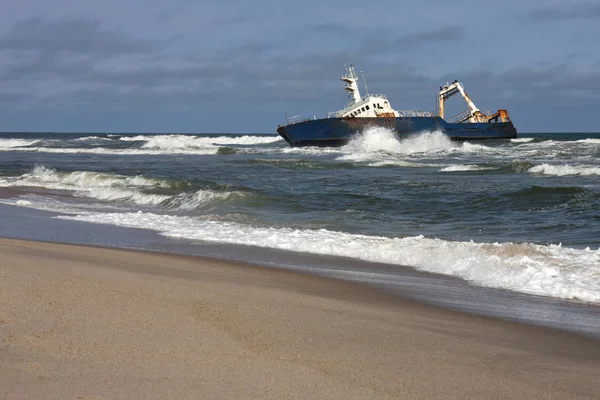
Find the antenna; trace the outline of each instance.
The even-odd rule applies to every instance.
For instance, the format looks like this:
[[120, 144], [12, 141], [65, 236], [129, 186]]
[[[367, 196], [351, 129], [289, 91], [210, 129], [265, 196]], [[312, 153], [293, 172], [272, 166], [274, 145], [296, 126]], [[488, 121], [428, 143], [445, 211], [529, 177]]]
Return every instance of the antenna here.
[[361, 73], [363, 80], [365, 88], [365, 90], [368, 97], [369, 93], [367, 86], [366, 80], [364, 76], [364, 71], [361, 71]]
[[286, 119], [286, 123], [290, 124], [289, 123], [289, 119], [286, 111], [284, 110], [285, 117]]

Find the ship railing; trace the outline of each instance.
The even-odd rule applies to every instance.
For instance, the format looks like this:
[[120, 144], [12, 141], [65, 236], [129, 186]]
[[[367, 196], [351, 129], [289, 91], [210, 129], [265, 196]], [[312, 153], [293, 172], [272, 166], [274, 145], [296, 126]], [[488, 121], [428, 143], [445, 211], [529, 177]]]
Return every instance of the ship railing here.
[[297, 123], [302, 121], [303, 120], [301, 116], [290, 116], [292, 117], [287, 117], [287, 123], [288, 125]]
[[430, 111], [412, 110], [400, 110], [402, 111], [398, 111], [399, 116], [402, 117], [433, 117], [434, 113]]
[[448, 119], [448, 122], [453, 123], [457, 123], [462, 122], [467, 119], [471, 117], [471, 113], [470, 110], [465, 110], [455, 115]]
[[340, 115], [340, 111], [335, 111], [331, 112], [328, 112], [327, 114], [327, 118], [335, 118], [339, 116]]
[[367, 96], [363, 97], [363, 101], [364, 100], [370, 97], [374, 97], [383, 98], [385, 100], [387, 100], [387, 96], [384, 94], [368, 94]]

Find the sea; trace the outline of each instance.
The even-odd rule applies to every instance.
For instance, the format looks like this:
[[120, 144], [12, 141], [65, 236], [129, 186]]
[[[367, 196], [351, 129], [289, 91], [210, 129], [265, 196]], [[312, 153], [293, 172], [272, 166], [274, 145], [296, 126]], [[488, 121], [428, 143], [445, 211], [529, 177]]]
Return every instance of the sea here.
[[[401, 139], [385, 128], [369, 128], [341, 148], [291, 147], [275, 134], [33, 133], [0, 133], [0, 203], [4, 208], [0, 236], [136, 248], [227, 258], [369, 284], [451, 308], [600, 336], [600, 133], [552, 133], [520, 134], [518, 139], [452, 142], [441, 132], [421, 132]], [[55, 231], [61, 235], [40, 237], [40, 232]]]

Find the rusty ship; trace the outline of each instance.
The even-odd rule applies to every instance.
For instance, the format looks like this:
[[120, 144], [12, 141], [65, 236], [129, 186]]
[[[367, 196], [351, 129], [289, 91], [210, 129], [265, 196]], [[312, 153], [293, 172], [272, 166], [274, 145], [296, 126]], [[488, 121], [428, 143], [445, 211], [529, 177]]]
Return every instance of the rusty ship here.
[[[517, 137], [517, 131], [510, 118], [507, 110], [501, 109], [494, 113], [480, 111], [465, 91], [463, 84], [457, 80], [441, 86], [437, 98], [437, 111], [398, 111], [393, 109], [387, 96], [380, 94], [369, 94], [364, 83], [366, 95], [362, 98], [358, 85], [359, 81], [354, 66], [345, 66], [346, 72], [341, 79], [345, 83], [344, 90], [348, 92], [348, 102], [344, 108], [338, 111], [328, 113], [326, 118], [314, 118], [286, 117], [286, 125], [278, 125], [277, 132], [291, 147], [306, 146], [343, 146], [354, 136], [371, 127], [385, 127], [395, 131], [398, 136], [427, 131], [442, 131], [453, 140], [505, 139]], [[468, 105], [466, 110], [446, 120], [444, 113], [446, 100], [459, 93]]]

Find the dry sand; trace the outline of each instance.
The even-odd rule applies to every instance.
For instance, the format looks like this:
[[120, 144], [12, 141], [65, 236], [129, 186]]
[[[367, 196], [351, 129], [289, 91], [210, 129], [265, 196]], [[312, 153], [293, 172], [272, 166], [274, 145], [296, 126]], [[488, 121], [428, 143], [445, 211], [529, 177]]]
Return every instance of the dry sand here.
[[600, 342], [571, 334], [457, 313], [402, 300], [353, 284], [257, 267], [194, 257], [0, 239], [0, 399], [389, 399], [600, 399]]

